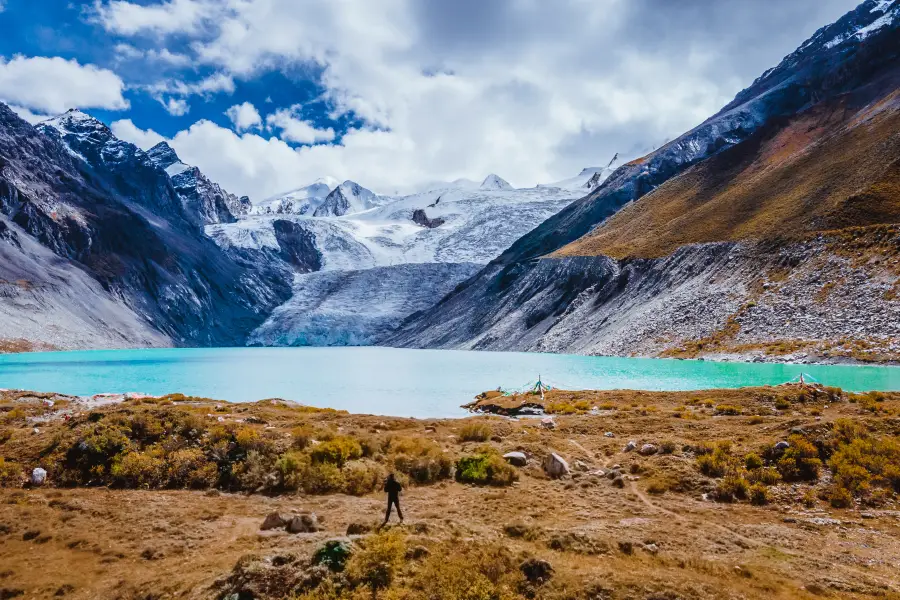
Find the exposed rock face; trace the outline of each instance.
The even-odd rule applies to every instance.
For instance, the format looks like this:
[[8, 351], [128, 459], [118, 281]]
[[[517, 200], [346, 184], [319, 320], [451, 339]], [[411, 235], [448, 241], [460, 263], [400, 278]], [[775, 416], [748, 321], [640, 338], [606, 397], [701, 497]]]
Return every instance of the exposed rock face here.
[[[63, 343], [49, 342], [59, 347], [92, 347], [91, 332], [99, 332], [100, 345], [241, 345], [245, 337], [289, 292], [289, 282], [279, 282], [277, 274], [263, 267], [249, 272], [237, 265], [203, 234], [198, 222], [186, 210], [168, 175], [151, 161], [146, 153], [114, 137], [106, 126], [76, 110], [35, 128], [22, 120], [4, 105], [0, 105], [0, 221], [4, 221], [7, 235], [0, 248], [12, 260], [2, 268], [26, 274], [28, 283], [15, 292], [18, 297], [31, 296], [35, 312], [44, 320], [60, 310], [60, 330], [53, 334]], [[48, 272], [80, 272], [70, 280], [48, 280]], [[4, 302], [0, 314], [22, 315], [22, 307]], [[83, 298], [76, 291], [76, 286], [88, 291]], [[64, 308], [65, 297], [77, 299]]]
[[445, 219], [438, 217], [433, 219], [429, 219], [424, 209], [415, 209], [413, 212], [412, 219], [415, 223], [427, 228], [431, 229], [439, 227], [445, 223]]
[[294, 222], [285, 220], [277, 220], [272, 223], [276, 239], [281, 249], [281, 258], [296, 268], [298, 272], [305, 273], [321, 270], [322, 265], [322, 254], [316, 247], [314, 235]]
[[[163, 141], [146, 152], [152, 162], [168, 174], [187, 211], [198, 219], [201, 225], [217, 223], [230, 223], [236, 221], [235, 214], [245, 214], [249, 209], [249, 198], [240, 199], [224, 190], [218, 185], [212, 182], [197, 168], [184, 164], [167, 142]], [[244, 206], [245, 201], [248, 206]]]

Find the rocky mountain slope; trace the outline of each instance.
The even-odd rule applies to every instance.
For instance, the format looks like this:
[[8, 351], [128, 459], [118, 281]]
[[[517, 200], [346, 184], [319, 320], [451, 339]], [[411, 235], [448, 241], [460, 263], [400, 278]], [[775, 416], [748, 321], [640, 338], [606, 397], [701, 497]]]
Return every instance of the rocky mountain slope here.
[[202, 207], [183, 198], [164, 169], [157, 166], [146, 152], [116, 138], [104, 124], [75, 110], [34, 128], [0, 104], [0, 248], [5, 260], [0, 268], [3, 290], [0, 330], [3, 338], [21, 338], [46, 346], [62, 348], [164, 345], [242, 345], [247, 334], [277, 305], [288, 297], [290, 276], [277, 265], [263, 265], [251, 272], [229, 257], [204, 235]]
[[516, 242], [496, 260], [429, 311], [410, 319], [387, 343], [412, 346], [571, 351], [587, 353], [694, 356], [703, 354], [815, 359], [897, 360], [900, 356], [900, 308], [897, 301], [900, 264], [898, 161], [900, 157], [900, 32], [900, 1], [869, 0], [834, 24], [824, 28], [705, 123], [649, 155], [618, 168], [596, 191], [571, 205]]

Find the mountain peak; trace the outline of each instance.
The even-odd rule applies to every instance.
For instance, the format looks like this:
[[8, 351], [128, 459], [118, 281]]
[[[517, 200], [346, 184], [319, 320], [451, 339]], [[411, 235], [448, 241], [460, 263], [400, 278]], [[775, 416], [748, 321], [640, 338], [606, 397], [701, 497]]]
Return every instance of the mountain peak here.
[[509, 183], [497, 175], [495, 174], [489, 174], [483, 181], [480, 187], [483, 190], [512, 190], [513, 188]]
[[102, 131], [111, 133], [108, 127], [102, 122], [88, 114], [73, 108], [61, 114], [41, 122], [37, 125], [43, 125], [51, 127], [62, 133], [87, 133], [93, 131]]
[[148, 150], [147, 153], [151, 160], [159, 166], [164, 169], [173, 164], [181, 162], [177, 154], [171, 146], [166, 141], [162, 141]]

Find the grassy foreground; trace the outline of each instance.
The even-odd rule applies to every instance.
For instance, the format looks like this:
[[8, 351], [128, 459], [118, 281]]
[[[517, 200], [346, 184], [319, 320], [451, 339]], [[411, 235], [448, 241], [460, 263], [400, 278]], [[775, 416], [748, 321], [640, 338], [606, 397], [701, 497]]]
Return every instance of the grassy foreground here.
[[[447, 598], [898, 598], [900, 554], [900, 394], [848, 394], [833, 388], [784, 386], [698, 392], [551, 392], [546, 398], [481, 395], [477, 409], [510, 413], [529, 403], [555, 414], [552, 429], [537, 420], [492, 416], [426, 421], [358, 415], [308, 408], [275, 399], [239, 405], [183, 396], [131, 399], [94, 408], [71, 396], [10, 391], [0, 393], [0, 597], [141, 598]], [[382, 478], [395, 471], [407, 487], [402, 500], [407, 524], [373, 532], [383, 515]], [[317, 531], [293, 534], [281, 528], [260, 530], [264, 518], [271, 513], [317, 515]], [[552, 452], [569, 462], [569, 474], [554, 480], [542, 466]], [[26, 481], [34, 466], [48, 470], [46, 485], [31, 488]], [[509, 466], [501, 454], [521, 450], [529, 459], [524, 467]]]

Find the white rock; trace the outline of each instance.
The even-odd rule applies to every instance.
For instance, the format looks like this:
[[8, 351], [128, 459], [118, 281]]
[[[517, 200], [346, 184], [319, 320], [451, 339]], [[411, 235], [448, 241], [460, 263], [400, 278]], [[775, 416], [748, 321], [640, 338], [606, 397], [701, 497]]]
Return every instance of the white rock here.
[[46, 482], [47, 476], [47, 471], [44, 469], [39, 467], [32, 470], [31, 481], [32, 485], [37, 486], [41, 486]]
[[568, 462], [556, 453], [551, 453], [544, 459], [543, 466], [545, 472], [552, 478], [560, 478], [568, 475], [570, 472]]

